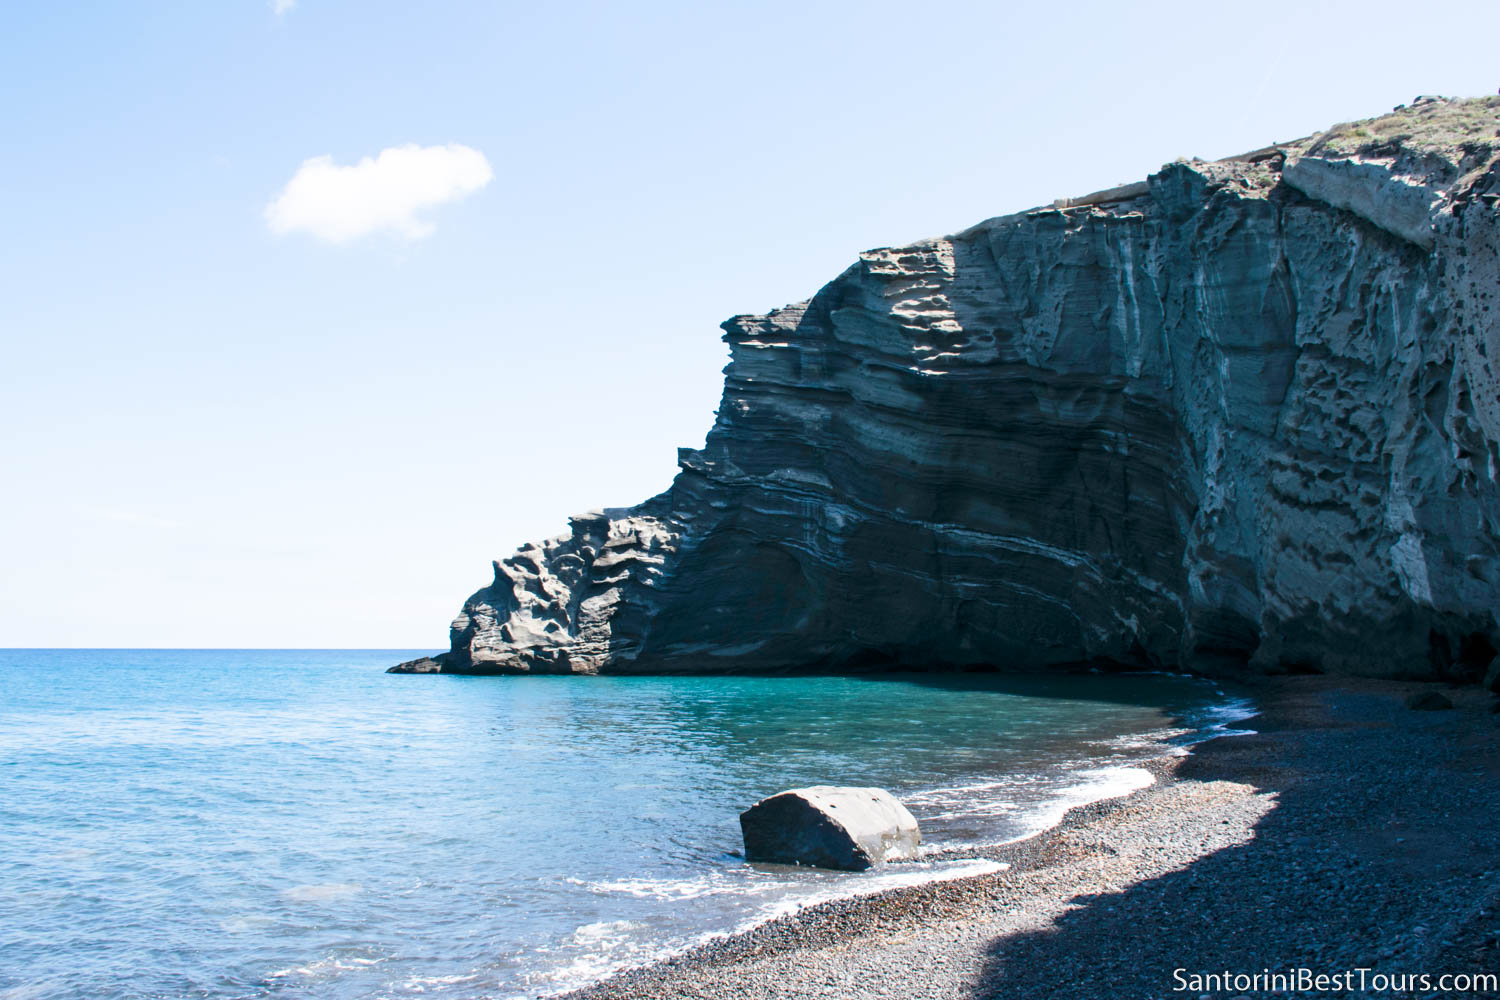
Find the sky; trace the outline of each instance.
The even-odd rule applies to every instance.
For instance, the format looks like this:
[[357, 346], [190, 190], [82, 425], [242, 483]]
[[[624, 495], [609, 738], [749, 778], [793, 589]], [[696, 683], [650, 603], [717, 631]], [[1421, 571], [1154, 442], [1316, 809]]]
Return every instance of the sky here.
[[671, 3], [559, 4], [365, 0], [81, 1], [8, 6], [0, 34], [0, 191], [5, 192], [0, 274], [0, 646], [446, 648], [447, 625], [465, 597], [491, 580], [490, 559], [565, 530], [569, 513], [642, 501], [670, 484], [677, 446], [699, 446], [712, 422], [727, 356], [718, 323], [809, 297], [865, 250], [953, 232], [983, 219], [1141, 178], [1179, 156], [1222, 157], [1388, 110], [1421, 94], [1468, 96], [1497, 92], [1492, 0], [1444, 4], [1440, 18], [1408, 3], [1311, 3], [1288, 8], [1196, 3]]

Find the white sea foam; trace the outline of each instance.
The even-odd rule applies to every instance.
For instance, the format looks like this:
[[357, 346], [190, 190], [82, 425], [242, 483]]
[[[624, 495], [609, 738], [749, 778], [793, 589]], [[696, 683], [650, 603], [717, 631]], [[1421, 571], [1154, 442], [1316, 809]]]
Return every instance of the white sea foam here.
[[625, 920], [614, 920], [581, 925], [557, 947], [543, 947], [536, 950], [542, 952], [561, 952], [568, 956], [564, 964], [533, 978], [547, 995], [565, 992], [595, 982], [623, 969], [647, 964], [670, 956], [681, 948], [680, 942], [656, 942], [641, 923]]
[[1095, 802], [1121, 797], [1151, 786], [1156, 781], [1151, 772], [1141, 767], [1120, 766], [1079, 770], [1073, 773], [1078, 780], [1055, 796], [1030, 808], [1022, 821], [1031, 829], [1005, 842], [1015, 842], [1035, 835], [1060, 823], [1068, 810]]
[[281, 894], [283, 898], [296, 902], [321, 902], [347, 898], [362, 892], [362, 886], [357, 883], [329, 883], [321, 884], [300, 885], [284, 890]]
[[433, 986], [446, 986], [475, 981], [481, 977], [476, 973], [469, 973], [465, 974], [458, 974], [416, 977], [409, 979], [403, 984], [403, 988], [419, 992], [424, 992], [426, 987]]
[[590, 945], [607, 944], [626, 940], [631, 931], [640, 929], [644, 926], [638, 922], [627, 920], [613, 920], [596, 922], [580, 926], [573, 931], [572, 940], [577, 943]]
[[270, 973], [266, 978], [273, 979], [289, 978], [294, 976], [311, 979], [316, 978], [331, 978], [343, 972], [366, 968], [380, 963], [383, 959], [354, 956], [330, 956], [304, 965], [292, 967]]
[[986, 859], [965, 859], [945, 862], [923, 862], [895, 864], [872, 870], [845, 882], [841, 879], [833, 885], [793, 895], [765, 906], [754, 916], [730, 932], [707, 934], [702, 940], [707, 941], [746, 931], [778, 917], [789, 915], [809, 907], [838, 900], [868, 896], [895, 889], [995, 873], [1009, 868], [1010, 864]]
[[943, 827], [999, 827], [990, 835], [970, 829], [923, 848], [927, 855], [1025, 840], [1059, 823], [1069, 809], [1102, 800], [1127, 795], [1153, 784], [1155, 778], [1139, 764], [1151, 758], [1184, 756], [1192, 745], [1213, 738], [1250, 732], [1230, 727], [1256, 712], [1247, 699], [1231, 699], [1193, 712], [1193, 728], [1173, 727], [1128, 734], [1084, 744], [1098, 749], [1082, 759], [1060, 763], [1057, 770], [1045, 773], [1017, 774], [919, 790], [902, 797], [924, 825]]
[[1252, 702], [1243, 698], [1236, 698], [1207, 708], [1203, 713], [1209, 723], [1200, 732], [1200, 737], [1189, 742], [1198, 742], [1226, 735], [1246, 735], [1253, 734], [1255, 730], [1236, 728], [1234, 724], [1256, 716], [1257, 712]]
[[[1008, 864], [987, 859], [968, 859], [944, 862], [919, 862], [894, 864], [863, 873], [837, 875], [830, 873], [822, 885], [809, 885], [791, 880], [751, 880], [742, 878], [715, 888], [715, 892], [737, 892], [750, 896], [770, 895], [775, 897], [755, 907], [749, 916], [727, 930], [707, 932], [692, 937], [661, 941], [636, 932], [649, 930], [644, 924], [630, 921], [603, 921], [578, 927], [565, 944], [588, 946], [586, 953], [573, 955], [568, 963], [540, 974], [532, 982], [547, 996], [562, 994], [624, 970], [672, 958], [698, 946], [746, 932], [771, 921], [823, 903], [880, 893], [888, 890], [993, 873], [1010, 868]], [[663, 880], [650, 894], [655, 898], [686, 898], [673, 892], [704, 880], [684, 880], [679, 886]]]
[[[920, 790], [903, 796], [903, 802], [916, 813], [921, 822], [929, 824], [952, 820], [997, 819], [1013, 813], [1021, 807], [1017, 799], [1046, 780], [1042, 775], [1022, 774]], [[935, 849], [946, 849], [955, 845], [928, 845]]]
[[581, 886], [592, 892], [603, 894], [622, 894], [636, 897], [669, 901], [694, 899], [712, 895], [743, 893], [745, 889], [744, 885], [728, 881], [721, 875], [715, 874], [687, 879], [625, 879], [590, 882], [573, 878], [565, 879], [569, 883]]

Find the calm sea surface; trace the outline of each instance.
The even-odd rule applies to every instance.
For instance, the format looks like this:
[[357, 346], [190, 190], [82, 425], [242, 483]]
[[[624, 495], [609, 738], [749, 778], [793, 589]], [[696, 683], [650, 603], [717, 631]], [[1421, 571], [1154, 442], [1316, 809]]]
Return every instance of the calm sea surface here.
[[476, 678], [384, 675], [383, 668], [422, 651], [146, 651], [0, 650], [0, 998], [501, 997], [543, 995], [818, 899], [973, 870], [973, 862], [928, 862], [857, 875], [750, 866], [741, 859], [737, 813], [762, 796], [793, 786], [819, 783], [884, 785], [912, 806], [932, 847], [1013, 839], [1049, 825], [1067, 805], [1140, 786], [1138, 762], [1234, 716], [1237, 704], [1207, 683], [1160, 676], [1004, 680], [990, 675], [905, 675], [874, 678]]

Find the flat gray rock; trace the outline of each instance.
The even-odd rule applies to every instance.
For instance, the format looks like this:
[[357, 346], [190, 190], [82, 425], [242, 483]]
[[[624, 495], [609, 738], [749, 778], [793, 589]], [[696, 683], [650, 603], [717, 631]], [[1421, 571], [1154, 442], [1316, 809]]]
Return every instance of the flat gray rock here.
[[386, 673], [409, 673], [416, 674], [441, 672], [442, 666], [439, 658], [423, 657], [398, 664], [388, 669]]
[[922, 840], [916, 819], [891, 793], [875, 787], [812, 786], [783, 792], [760, 801], [739, 816], [747, 860], [860, 871], [889, 860], [914, 857]]

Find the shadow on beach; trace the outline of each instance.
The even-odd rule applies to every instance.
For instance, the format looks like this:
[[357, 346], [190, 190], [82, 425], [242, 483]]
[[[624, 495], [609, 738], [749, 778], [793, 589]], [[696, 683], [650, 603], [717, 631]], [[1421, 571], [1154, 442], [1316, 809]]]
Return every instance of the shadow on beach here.
[[1187, 866], [1114, 893], [1082, 895], [1047, 928], [1010, 934], [991, 942], [974, 996], [979, 998], [1228, 996], [1270, 991], [1265, 983], [1193, 980], [1194, 974], [1251, 974], [1306, 969], [1315, 974], [1339, 974], [1363, 968], [1368, 976], [1429, 973], [1434, 981], [1419, 989], [1395, 989], [1393, 995], [1447, 996], [1435, 979], [1443, 973], [1500, 973], [1500, 837], [1493, 826], [1500, 800], [1500, 749], [1495, 722], [1478, 691], [1451, 692], [1461, 711], [1419, 712], [1406, 708], [1400, 695], [1413, 687], [1304, 678], [1279, 691], [1276, 710], [1248, 723], [1260, 732], [1203, 744], [1177, 771], [1178, 781], [1235, 781], [1274, 795], [1276, 804], [1255, 825], [1250, 841], [1209, 854]]

